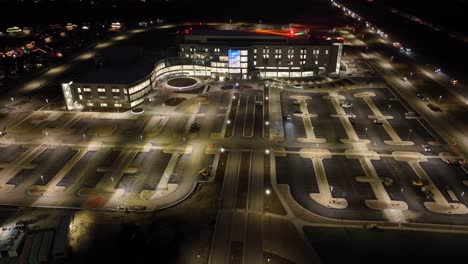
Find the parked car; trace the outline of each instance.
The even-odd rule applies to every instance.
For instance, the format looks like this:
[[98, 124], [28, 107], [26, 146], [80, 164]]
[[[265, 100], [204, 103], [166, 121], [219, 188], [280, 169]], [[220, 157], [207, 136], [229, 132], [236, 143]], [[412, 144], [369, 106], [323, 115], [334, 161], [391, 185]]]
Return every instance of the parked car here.
[[421, 93], [417, 93], [417, 97], [423, 101], [429, 102], [427, 101], [429, 101], [427, 97], [423, 94]]
[[442, 112], [442, 109], [439, 107], [433, 104], [428, 104], [427, 106], [433, 111], [438, 112]]
[[448, 159], [450, 160], [446, 160], [445, 162], [450, 165], [459, 166], [463, 165], [465, 162], [464, 160], [458, 159]]
[[382, 125], [383, 124], [382, 120], [378, 119], [374, 119], [373, 122], [373, 124], [378, 125]]
[[340, 106], [344, 108], [348, 108], [352, 107], [352, 103], [351, 103], [347, 101], [342, 101], [344, 102], [341, 102]]
[[421, 146], [424, 151], [426, 152], [430, 152], [431, 150], [429, 146], [430, 145], [424, 144], [421, 145]]
[[412, 183], [413, 186], [419, 186], [417, 187], [422, 186], [423, 186], [423, 182], [419, 179], [415, 179], [417, 180], [413, 180]]

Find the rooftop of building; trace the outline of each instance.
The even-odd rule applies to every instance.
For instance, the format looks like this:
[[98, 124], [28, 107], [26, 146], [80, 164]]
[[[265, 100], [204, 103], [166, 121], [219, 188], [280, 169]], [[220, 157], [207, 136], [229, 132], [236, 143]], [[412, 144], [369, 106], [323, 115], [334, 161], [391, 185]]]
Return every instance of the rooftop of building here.
[[143, 49], [134, 47], [117, 47], [115, 48], [110, 48], [95, 56], [94, 60], [98, 66], [93, 67], [76, 77], [75, 82], [80, 83], [105, 84], [117, 84], [126, 85], [131, 84], [141, 79], [150, 74], [154, 67], [154, 57]]
[[323, 44], [329, 42], [333, 42], [340, 41], [338, 33], [322, 32], [310, 32], [304, 29], [258, 29], [236, 30], [229, 30], [195, 29], [185, 33], [184, 39], [186, 43], [194, 43], [198, 42], [207, 43], [226, 43], [230, 42], [235, 43], [246, 43], [265, 42], [263, 43], [271, 42], [281, 44]]

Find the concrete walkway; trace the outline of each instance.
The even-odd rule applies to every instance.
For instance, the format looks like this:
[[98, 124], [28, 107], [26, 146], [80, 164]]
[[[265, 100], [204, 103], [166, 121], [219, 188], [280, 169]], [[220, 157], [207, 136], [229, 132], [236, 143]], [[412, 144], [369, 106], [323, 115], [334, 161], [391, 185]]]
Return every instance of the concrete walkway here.
[[383, 142], [389, 145], [410, 146], [415, 144], [411, 141], [402, 141], [398, 134], [396, 132], [388, 121], [388, 119], [393, 119], [393, 116], [384, 116], [372, 100], [371, 97], [376, 96], [373, 92], [360, 92], [353, 95], [358, 98], [362, 98], [370, 108], [374, 115], [368, 117], [371, 119], [380, 120], [384, 128], [392, 140], [390, 141], [386, 140]]
[[329, 184], [327, 179], [325, 170], [322, 161], [324, 159], [329, 159], [333, 157], [328, 150], [324, 149], [301, 149], [300, 153], [300, 157], [304, 158], [308, 158], [312, 160], [315, 174], [319, 190], [319, 193], [312, 193], [308, 196], [315, 201], [323, 206], [330, 208], [339, 209], [343, 209], [347, 208], [348, 204], [347, 200], [343, 198], [332, 198], [331, 188]]
[[298, 141], [302, 142], [313, 143], [325, 143], [327, 139], [323, 138], [316, 138], [315, 132], [313, 127], [311, 118], [316, 117], [318, 116], [315, 114], [310, 114], [308, 109], [306, 100], [308, 100], [312, 98], [308, 96], [300, 96], [294, 95], [290, 98], [300, 101], [300, 108], [303, 114], [299, 114], [295, 113], [294, 115], [302, 118], [304, 125], [306, 134], [306, 138], [298, 138]]
[[14, 178], [17, 173], [24, 169], [32, 169], [37, 166], [31, 163], [35, 159], [44, 151], [49, 147], [42, 145], [38, 146], [30, 148], [20, 155], [13, 163], [5, 164], [0, 164], [0, 168], [3, 168], [0, 171], [0, 191], [9, 191], [15, 187], [15, 185], [7, 184], [12, 178]]
[[31, 186], [28, 190], [28, 194], [33, 195], [54, 195], [55, 191], [61, 192], [65, 191], [65, 187], [61, 186], [57, 186], [59, 182], [63, 179], [76, 164], [86, 155], [88, 151], [96, 151], [99, 149], [92, 148], [80, 148], [76, 149], [77, 153], [67, 162], [55, 176], [44, 185], [35, 185]]
[[268, 100], [269, 104], [269, 120], [270, 124], [274, 124], [278, 122], [277, 126], [270, 125], [270, 140], [278, 142], [284, 141], [285, 136], [284, 135], [283, 115], [282, 111], [281, 102], [281, 89], [269, 87], [269, 96]]
[[459, 214], [461, 215], [468, 214], [468, 208], [464, 204], [458, 203], [449, 203], [427, 174], [423, 168], [421, 167], [420, 162], [427, 162], [428, 160], [421, 153], [413, 152], [406, 152], [396, 151], [392, 153], [395, 160], [400, 161], [408, 162], [408, 163], [419, 179], [423, 182], [425, 187], [428, 188], [433, 195], [432, 200], [433, 198], [434, 202], [424, 202], [425, 207], [429, 210], [436, 213], [449, 214]]

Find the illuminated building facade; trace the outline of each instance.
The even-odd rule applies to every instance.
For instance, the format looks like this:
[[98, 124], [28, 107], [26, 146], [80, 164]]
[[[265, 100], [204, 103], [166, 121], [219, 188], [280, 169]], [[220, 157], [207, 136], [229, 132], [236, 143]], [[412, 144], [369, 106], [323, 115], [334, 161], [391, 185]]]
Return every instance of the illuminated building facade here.
[[66, 105], [68, 110], [83, 109], [107, 108], [126, 109], [131, 108], [143, 102], [145, 96], [154, 88], [155, 84], [150, 77], [154, 67], [154, 61], [150, 58], [144, 56], [142, 49], [126, 48], [119, 48], [110, 51], [104, 54], [103, 65], [99, 64], [97, 68], [83, 74], [76, 79], [67, 83], [62, 83], [62, 88]]
[[293, 31], [284, 33], [276, 31], [249, 30], [251, 31], [224, 31], [192, 32], [184, 36], [184, 41], [180, 44], [179, 57], [191, 64], [205, 67], [205, 74], [215, 78], [221, 78], [225, 77], [241, 79], [270, 78], [302, 78], [316, 76], [339, 75], [343, 39], [339, 36], [325, 33], [312, 37], [307, 33], [299, 35]]

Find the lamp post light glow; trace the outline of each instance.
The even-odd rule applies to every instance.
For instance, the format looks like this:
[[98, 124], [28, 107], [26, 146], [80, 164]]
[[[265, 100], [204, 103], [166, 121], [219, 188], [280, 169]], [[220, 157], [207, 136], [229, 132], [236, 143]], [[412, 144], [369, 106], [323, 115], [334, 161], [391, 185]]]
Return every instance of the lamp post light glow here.
[[268, 126], [269, 125], [269, 121], [265, 121], [265, 125]]
[[270, 150], [268, 149], [266, 149], [265, 152], [266, 155], [270, 154]]
[[220, 149], [221, 153], [224, 153], [226, 151], [224, 150], [226, 149], [222, 148]]
[[270, 195], [271, 194], [271, 190], [270, 189], [266, 189], [265, 192], [266, 195]]
[[227, 121], [228, 126], [231, 122], [230, 120], [227, 120]]
[[40, 177], [42, 181], [42, 184], [45, 185], [43, 175], [40, 176]]

